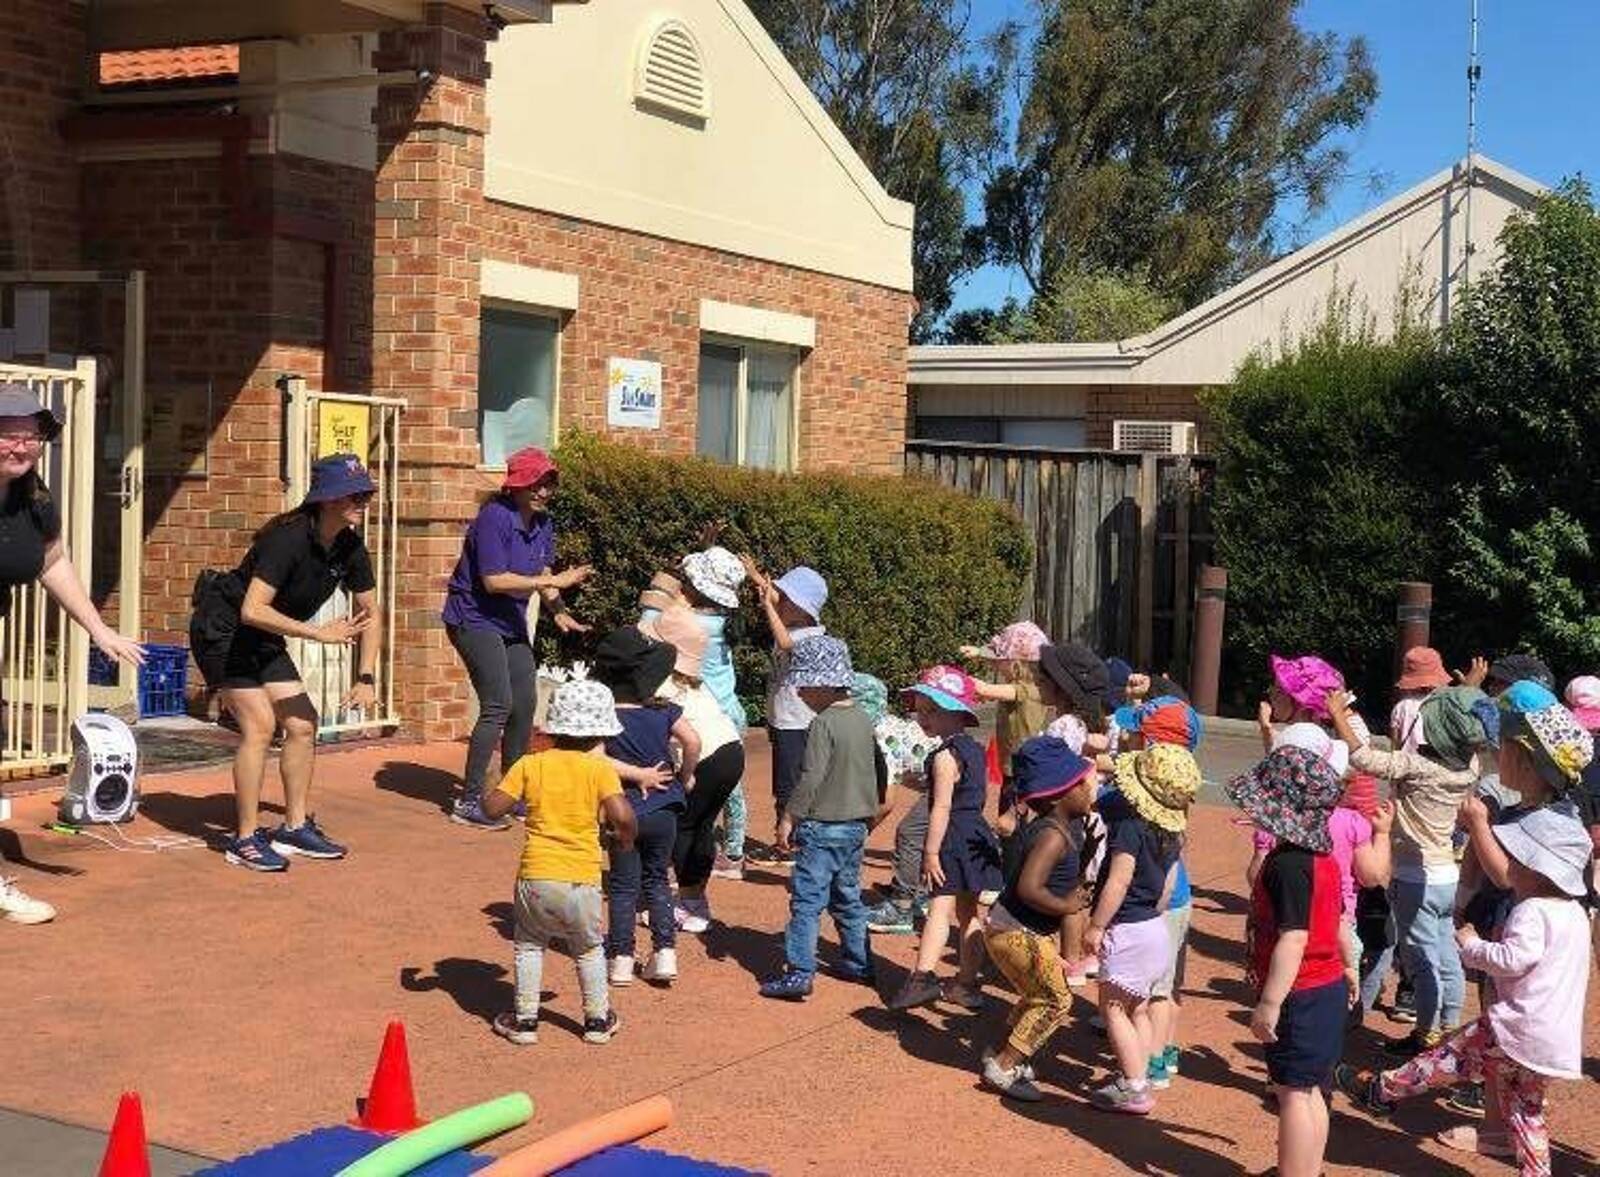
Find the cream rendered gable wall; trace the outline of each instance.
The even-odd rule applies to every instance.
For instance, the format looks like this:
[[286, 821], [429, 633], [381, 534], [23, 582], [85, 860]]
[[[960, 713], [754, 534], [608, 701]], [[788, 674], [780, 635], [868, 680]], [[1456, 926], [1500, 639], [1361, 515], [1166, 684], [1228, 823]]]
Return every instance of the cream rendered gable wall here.
[[[912, 207], [885, 194], [740, 0], [602, 0], [563, 8], [554, 25], [507, 28], [489, 49], [492, 76], [487, 88], [486, 195], [491, 199], [902, 290], [911, 290]], [[710, 92], [710, 115], [703, 125], [639, 108], [632, 99], [635, 68], [642, 41], [659, 18], [681, 19], [696, 37]]]
[[[1237, 301], [1222, 296], [1138, 339], [1125, 340], [1122, 346], [1134, 352], [1149, 344], [1151, 353], [1138, 364], [1131, 381], [1140, 384], [1216, 385], [1229, 382], [1246, 356], [1261, 348], [1276, 348], [1286, 337], [1293, 341], [1323, 318], [1331, 295], [1351, 293], [1356, 312], [1371, 315], [1381, 333], [1393, 326], [1403, 281], [1410, 283], [1425, 322], [1442, 326], [1448, 311], [1440, 292], [1450, 285], [1459, 299], [1465, 241], [1464, 184], [1457, 178], [1429, 193], [1419, 193], [1385, 216], [1381, 207], [1369, 228], [1345, 237], [1344, 229], [1280, 262], [1281, 278], [1265, 282]], [[1484, 171], [1473, 191], [1473, 274], [1485, 272], [1497, 264], [1499, 252], [1496, 240], [1508, 217], [1531, 204], [1531, 193]]]

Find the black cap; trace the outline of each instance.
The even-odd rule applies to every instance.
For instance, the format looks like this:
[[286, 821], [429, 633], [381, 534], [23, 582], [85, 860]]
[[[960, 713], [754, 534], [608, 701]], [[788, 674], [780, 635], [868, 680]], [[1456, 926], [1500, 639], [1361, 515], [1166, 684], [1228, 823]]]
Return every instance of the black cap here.
[[1499, 658], [1490, 666], [1489, 679], [1508, 686], [1520, 681], [1533, 681], [1553, 692], [1556, 690], [1556, 680], [1549, 667], [1537, 656], [1525, 653], [1514, 653]]
[[674, 669], [678, 652], [672, 644], [649, 639], [635, 626], [625, 626], [612, 631], [603, 638], [596, 650], [594, 662], [594, 678], [611, 688], [617, 703], [640, 704], [652, 698]]

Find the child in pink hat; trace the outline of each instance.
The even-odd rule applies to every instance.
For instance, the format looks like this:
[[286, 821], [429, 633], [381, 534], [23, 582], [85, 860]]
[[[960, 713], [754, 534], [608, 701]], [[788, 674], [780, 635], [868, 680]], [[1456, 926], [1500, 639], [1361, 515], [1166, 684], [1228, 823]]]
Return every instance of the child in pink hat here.
[[[987, 770], [985, 750], [966, 730], [977, 724], [978, 686], [968, 673], [951, 666], [937, 666], [923, 672], [917, 684], [903, 691], [924, 731], [941, 741], [927, 762], [931, 798], [929, 828], [924, 848], [924, 875], [931, 898], [914, 969], [899, 992], [888, 1003], [891, 1009], [901, 1010], [943, 999], [973, 1010], [983, 1007], [976, 976], [983, 957], [979, 895], [1001, 886], [999, 845], [984, 815]], [[960, 971], [952, 983], [942, 986], [933, 972], [944, 951], [952, 921], [959, 925]]]
[[1272, 681], [1258, 711], [1258, 722], [1263, 742], [1264, 753], [1271, 754], [1274, 742], [1274, 726], [1308, 722], [1326, 727], [1330, 721], [1327, 701], [1330, 694], [1344, 691], [1345, 685], [1342, 673], [1316, 654], [1289, 658], [1274, 654], [1268, 657]]
[[964, 659], [989, 662], [996, 681], [973, 680], [978, 699], [997, 703], [993, 759], [1000, 766], [1001, 782], [996, 831], [1002, 839], [1007, 877], [1018, 848], [1016, 832], [1032, 818], [1017, 804], [1010, 772], [1013, 754], [1029, 738], [1042, 734], [1050, 718], [1038, 679], [1040, 650], [1050, 642], [1046, 634], [1032, 621], [1021, 621], [1009, 625], [991, 637], [984, 647], [965, 646], [959, 651]]

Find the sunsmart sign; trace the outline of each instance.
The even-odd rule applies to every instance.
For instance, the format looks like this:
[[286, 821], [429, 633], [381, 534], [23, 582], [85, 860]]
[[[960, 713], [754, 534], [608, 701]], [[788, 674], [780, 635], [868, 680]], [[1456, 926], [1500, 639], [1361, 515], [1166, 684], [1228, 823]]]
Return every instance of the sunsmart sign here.
[[647, 429], [659, 429], [661, 425], [662, 391], [662, 365], [657, 362], [612, 357], [608, 363], [608, 424], [613, 427]]

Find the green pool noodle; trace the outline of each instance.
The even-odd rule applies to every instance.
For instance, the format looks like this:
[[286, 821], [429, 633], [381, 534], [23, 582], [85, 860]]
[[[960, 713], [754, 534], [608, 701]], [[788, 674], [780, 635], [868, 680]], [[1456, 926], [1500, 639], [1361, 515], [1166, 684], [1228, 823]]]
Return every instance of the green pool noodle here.
[[526, 1123], [533, 1116], [533, 1102], [528, 1095], [518, 1092], [463, 1109], [410, 1132], [385, 1144], [339, 1171], [336, 1177], [400, 1177], [453, 1150], [463, 1148]]

